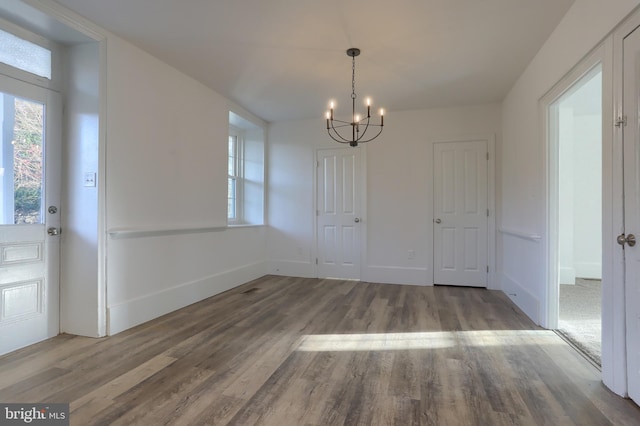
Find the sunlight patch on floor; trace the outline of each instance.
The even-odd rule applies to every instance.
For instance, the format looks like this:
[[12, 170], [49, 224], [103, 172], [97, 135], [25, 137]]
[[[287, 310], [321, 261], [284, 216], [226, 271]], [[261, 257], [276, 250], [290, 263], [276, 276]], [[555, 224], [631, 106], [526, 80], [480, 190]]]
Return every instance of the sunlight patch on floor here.
[[458, 345], [473, 347], [489, 347], [493, 346], [559, 344], [565, 343], [554, 333], [547, 330], [481, 330], [479, 331], [443, 331], [404, 333], [338, 334], [310, 335], [303, 336], [296, 350], [305, 352], [344, 351], [377, 351], [450, 348]]

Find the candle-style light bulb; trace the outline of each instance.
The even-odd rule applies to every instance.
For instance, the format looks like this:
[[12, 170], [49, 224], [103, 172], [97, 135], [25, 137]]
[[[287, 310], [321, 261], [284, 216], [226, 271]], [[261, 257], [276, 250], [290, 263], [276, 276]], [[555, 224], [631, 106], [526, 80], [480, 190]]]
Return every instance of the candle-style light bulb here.
[[367, 118], [371, 117], [370, 116], [370, 112], [371, 100], [368, 96], [366, 99], [367, 111]]
[[360, 115], [356, 114], [354, 118], [354, 122], [357, 123], [360, 121]]
[[330, 113], [328, 110], [325, 115], [326, 117], [327, 130], [331, 129], [330, 128], [330, 122], [329, 124], [330, 118]]
[[384, 124], [384, 109], [380, 109], [380, 112], [381, 124], [379, 125], [383, 126]]
[[330, 104], [330, 117], [329, 117], [332, 121], [333, 119], [333, 115], [334, 105], [335, 107], [334, 101], [331, 101]]
[[371, 98], [367, 97], [366, 100], [366, 105], [369, 106], [371, 105]]

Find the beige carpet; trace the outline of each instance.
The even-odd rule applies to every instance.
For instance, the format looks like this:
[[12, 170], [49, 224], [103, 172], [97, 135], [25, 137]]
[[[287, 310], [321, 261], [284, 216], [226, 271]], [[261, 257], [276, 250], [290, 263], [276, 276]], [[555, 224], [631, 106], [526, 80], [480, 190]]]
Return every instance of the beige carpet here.
[[575, 285], [560, 285], [560, 299], [559, 332], [597, 364], [601, 366], [601, 281], [577, 278]]

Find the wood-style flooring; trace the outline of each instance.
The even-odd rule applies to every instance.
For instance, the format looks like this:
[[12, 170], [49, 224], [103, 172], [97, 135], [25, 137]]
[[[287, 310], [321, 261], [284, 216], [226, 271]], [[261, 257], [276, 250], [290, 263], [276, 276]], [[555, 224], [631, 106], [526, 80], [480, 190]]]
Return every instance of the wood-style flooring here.
[[267, 276], [109, 338], [95, 339], [63, 335], [0, 358], [0, 402], [70, 402], [72, 425], [372, 425], [640, 425], [640, 410], [636, 405], [609, 392], [600, 381], [600, 372], [553, 332], [538, 328], [500, 292], [468, 288], [400, 286], [360, 282]]

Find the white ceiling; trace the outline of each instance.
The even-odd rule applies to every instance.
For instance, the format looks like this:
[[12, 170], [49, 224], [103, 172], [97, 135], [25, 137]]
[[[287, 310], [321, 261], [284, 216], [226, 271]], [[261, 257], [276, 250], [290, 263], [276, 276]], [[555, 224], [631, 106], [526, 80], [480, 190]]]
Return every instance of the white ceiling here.
[[62, 4], [165, 61], [266, 120], [275, 121], [323, 116], [330, 98], [338, 103], [337, 111], [347, 112], [351, 88], [351, 59], [344, 54], [348, 47], [359, 47], [363, 52], [356, 60], [356, 90], [360, 99], [371, 95], [375, 107], [382, 106], [389, 111], [478, 104], [501, 101], [571, 5], [573, 0], [239, 0], [56, 0]]

